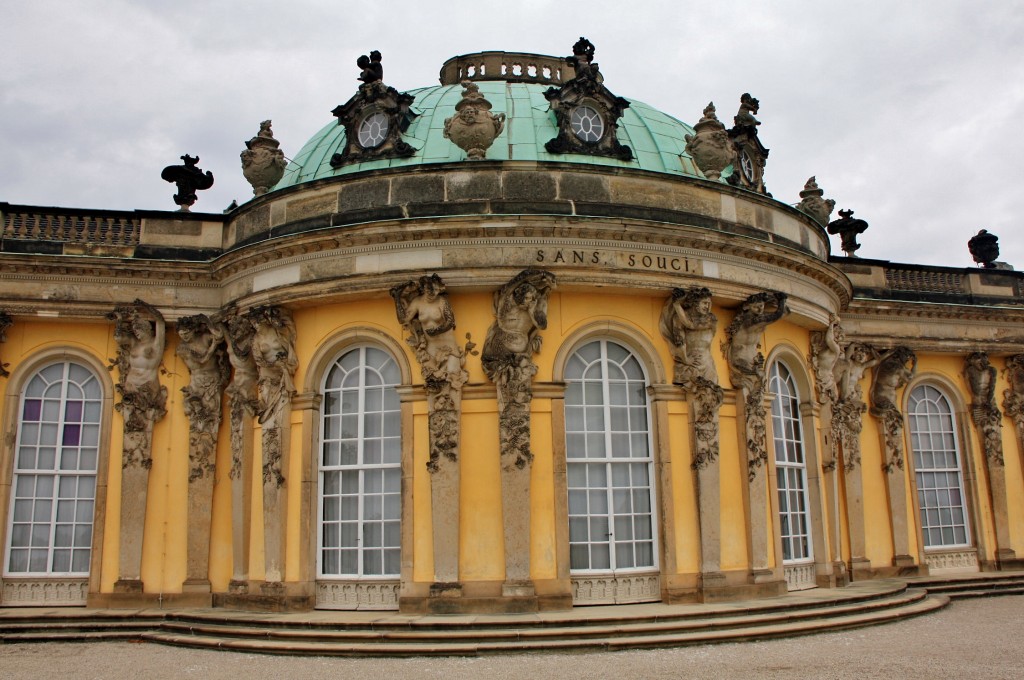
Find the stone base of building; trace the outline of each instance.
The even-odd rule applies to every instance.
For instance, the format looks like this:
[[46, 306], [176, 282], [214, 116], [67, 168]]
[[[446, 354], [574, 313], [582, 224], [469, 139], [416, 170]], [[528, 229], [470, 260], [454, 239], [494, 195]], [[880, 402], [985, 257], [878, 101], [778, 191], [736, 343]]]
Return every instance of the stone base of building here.
[[568, 585], [556, 580], [529, 583], [475, 582], [452, 583], [410, 584], [399, 598], [400, 613], [420, 615], [426, 614], [519, 613], [566, 610], [572, 608], [572, 598]]
[[700, 574], [700, 582], [699, 601], [707, 603], [716, 602], [724, 602], [780, 596], [787, 593], [787, 585], [785, 579], [773, 570], [756, 570], [758, 571], [726, 572], [717, 572]]
[[315, 605], [315, 595], [310, 585], [305, 583], [290, 583], [251, 581], [247, 583], [232, 581], [228, 593], [214, 593], [212, 606], [249, 611], [283, 612], [312, 610]]
[[895, 556], [891, 566], [878, 567], [874, 566], [868, 561], [855, 560], [849, 565], [850, 581], [856, 581], [885, 578], [926, 576], [930, 573], [927, 565], [917, 564], [911, 556]]

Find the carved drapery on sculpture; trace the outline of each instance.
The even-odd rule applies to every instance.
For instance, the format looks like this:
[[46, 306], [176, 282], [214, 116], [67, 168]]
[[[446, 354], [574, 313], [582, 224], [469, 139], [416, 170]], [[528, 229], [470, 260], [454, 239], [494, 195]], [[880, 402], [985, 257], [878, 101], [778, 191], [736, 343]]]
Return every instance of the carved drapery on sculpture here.
[[183, 407], [189, 422], [190, 482], [213, 474], [215, 466], [215, 451], [221, 419], [221, 396], [230, 376], [230, 367], [224, 348], [223, 329], [210, 321], [206, 314], [180, 318], [176, 327], [181, 340], [175, 352], [190, 370], [190, 384], [181, 389], [184, 396]]
[[674, 370], [673, 382], [693, 399], [694, 454], [693, 469], [698, 470], [706, 467], [717, 459], [719, 451], [719, 428], [718, 411], [723, 401], [723, 392], [719, 384], [711, 352], [711, 346], [717, 327], [717, 318], [711, 310], [712, 294], [710, 289], [696, 286], [685, 289], [675, 288], [663, 307], [659, 324], [660, 331], [669, 344], [673, 356]]
[[904, 469], [903, 413], [898, 409], [896, 391], [906, 386], [916, 370], [917, 359], [912, 350], [902, 345], [885, 353], [881, 361], [875, 369], [871, 390], [871, 415], [882, 420], [887, 460], [882, 466], [888, 473]]
[[860, 434], [863, 425], [862, 418], [867, 409], [859, 383], [868, 369], [878, 364], [883, 357], [870, 346], [852, 341], [845, 349], [835, 364], [834, 373], [837, 388], [838, 400], [833, 404], [831, 426], [833, 434], [833, 441], [842, 444], [845, 471], [850, 472], [860, 463]]
[[122, 400], [114, 406], [122, 414], [124, 429], [122, 468], [137, 466], [148, 470], [152, 463], [152, 432], [154, 424], [166, 415], [167, 388], [159, 384], [159, 371], [165, 344], [165, 322], [159, 311], [140, 299], [129, 305], [120, 305], [107, 317], [115, 322], [114, 336], [118, 351], [116, 358], [112, 359], [110, 369], [117, 368], [119, 376], [115, 388]]
[[573, 56], [566, 59], [575, 70], [576, 76], [559, 87], [550, 87], [544, 95], [555, 115], [558, 132], [557, 136], [546, 143], [545, 148], [551, 154], [573, 153], [610, 157], [625, 161], [633, 160], [633, 153], [630, 147], [621, 144], [617, 137], [617, 122], [629, 105], [628, 101], [613, 94], [603, 83], [604, 79], [593, 59], [595, 50], [594, 45], [582, 37], [573, 47]]
[[245, 143], [247, 149], [241, 153], [240, 157], [243, 171], [243, 175], [253, 188], [254, 196], [261, 196], [271, 189], [282, 177], [287, 164], [284, 154], [279, 148], [280, 144], [274, 137], [271, 128], [272, 120], [266, 120], [261, 122], [258, 134]]
[[468, 160], [480, 160], [485, 158], [487, 149], [491, 146], [498, 135], [502, 132], [506, 118], [505, 113], [491, 114], [492, 105], [479, 91], [479, 86], [465, 79], [462, 83], [463, 89], [462, 98], [456, 105], [456, 115], [446, 119], [444, 126], [444, 137], [449, 139], [457, 146], [467, 153]]
[[800, 193], [801, 201], [796, 205], [797, 209], [812, 217], [822, 226], [827, 226], [832, 212], [835, 206], [835, 201], [831, 199], [823, 199], [824, 191], [817, 186], [816, 179], [813, 175], [807, 181], [804, 188]]
[[469, 340], [465, 348], [460, 347], [455, 337], [455, 320], [444, 284], [436, 273], [392, 288], [390, 293], [395, 301], [398, 320], [410, 335], [407, 339], [420, 364], [428, 399], [430, 442], [429, 471], [436, 472], [443, 460], [457, 462], [459, 441], [459, 413], [461, 405], [461, 389], [468, 379], [468, 373], [464, 368], [466, 353], [472, 351], [474, 344]]
[[174, 165], [165, 167], [161, 174], [161, 178], [170, 183], [175, 183], [178, 191], [173, 197], [175, 204], [179, 206], [179, 210], [185, 212], [190, 211], [190, 207], [197, 201], [197, 191], [211, 188], [214, 182], [214, 177], [210, 171], [203, 172], [197, 165], [200, 159], [186, 154], [180, 157], [183, 162], [183, 165]]
[[275, 483], [280, 487], [285, 481], [282, 471], [282, 445], [281, 431], [288, 416], [288, 407], [295, 392], [293, 378], [298, 363], [295, 349], [296, 329], [290, 314], [287, 310], [276, 306], [256, 307], [248, 313], [254, 330], [251, 343], [251, 352], [258, 374], [259, 423], [263, 425], [263, 484]]
[[972, 419], [981, 435], [983, 448], [990, 465], [1002, 466], [1004, 462], [1002, 443], [1002, 415], [996, 404], [995, 395], [995, 386], [997, 371], [990, 363], [986, 352], [974, 352], [966, 357], [964, 372], [970, 389], [972, 400], [970, 408]]
[[359, 78], [362, 82], [356, 93], [348, 102], [333, 109], [332, 113], [345, 128], [345, 141], [343, 149], [331, 157], [330, 166], [337, 168], [349, 163], [365, 160], [410, 157], [417, 151], [401, 138], [414, 116], [410, 109], [415, 97], [407, 93], [399, 93], [395, 88], [387, 86], [382, 82], [383, 72], [380, 52], [374, 51], [369, 54], [358, 57], [357, 64], [361, 70]]
[[686, 145], [685, 149], [708, 180], [718, 180], [723, 170], [736, 162], [736, 148], [732, 143], [725, 127], [717, 118], [714, 103], [710, 102], [703, 112], [703, 116], [694, 127], [695, 135], [685, 135]]
[[[7, 313], [3, 311], [0, 311], [0, 343], [6, 342], [6, 332], [13, 324], [13, 318]], [[10, 373], [7, 369], [8, 363], [5, 363], [0, 360], [0, 377], [9, 377]]]
[[497, 386], [501, 451], [504, 467], [525, 468], [533, 461], [533, 455], [530, 449], [530, 405], [532, 398], [532, 380], [538, 369], [531, 356], [540, 351], [542, 339], [538, 332], [547, 328], [547, 301], [549, 293], [555, 286], [555, 276], [548, 272], [528, 269], [523, 271], [495, 293], [494, 300], [495, 320], [489, 330], [484, 343], [481, 358], [484, 372]]
[[255, 328], [250, 317], [231, 308], [220, 320], [221, 332], [226, 340], [228, 357], [232, 370], [231, 381], [226, 390], [229, 397], [231, 428], [232, 465], [230, 475], [233, 480], [241, 475], [244, 450], [243, 434], [244, 428], [244, 419], [256, 417], [260, 411], [258, 391], [259, 372], [252, 354], [252, 344]]
[[740, 310], [726, 329], [726, 338], [721, 345], [729, 366], [732, 386], [741, 391], [744, 399], [745, 413], [746, 442], [748, 458], [748, 476], [751, 482], [755, 480], [759, 467], [767, 465], [768, 460], [766, 419], [767, 413], [764, 404], [766, 386], [765, 359], [759, 350], [761, 337], [766, 327], [788, 313], [786, 293], [765, 292], [752, 295], [743, 302]]
[[727, 132], [734, 147], [735, 159], [733, 171], [727, 180], [730, 184], [768, 195], [764, 181], [764, 170], [769, 153], [768, 149], [764, 147], [759, 138], [757, 128], [761, 124], [755, 117], [759, 109], [759, 101], [748, 93], [744, 93], [741, 97], [739, 110], [734, 119], [734, 127]]

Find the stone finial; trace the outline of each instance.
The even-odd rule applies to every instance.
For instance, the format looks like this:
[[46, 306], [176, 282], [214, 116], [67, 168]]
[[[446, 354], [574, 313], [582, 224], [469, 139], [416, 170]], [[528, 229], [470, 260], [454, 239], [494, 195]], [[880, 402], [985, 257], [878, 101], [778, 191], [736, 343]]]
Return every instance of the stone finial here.
[[178, 205], [180, 211], [188, 212], [197, 199], [196, 191], [209, 189], [214, 184], [214, 177], [210, 171], [204, 172], [196, 166], [200, 159], [186, 154], [180, 157], [184, 164], [164, 167], [160, 177], [168, 182], [176, 184], [178, 191], [173, 198], [174, 202]]
[[810, 216], [824, 226], [828, 225], [830, 217], [835, 205], [835, 201], [831, 199], [823, 199], [823, 190], [819, 188], [816, 182], [816, 178], [812, 176], [807, 181], [803, 189], [800, 193], [801, 201], [796, 207], [801, 211]]
[[841, 247], [847, 257], [856, 257], [855, 253], [861, 246], [857, 241], [856, 237], [868, 228], [868, 223], [862, 219], [853, 218], [854, 210], [839, 210], [840, 218], [827, 224], [827, 232], [832, 235], [839, 234], [841, 238]]
[[456, 105], [456, 115], [446, 119], [443, 134], [460, 148], [467, 152], [467, 157], [472, 160], [480, 160], [485, 158], [487, 149], [491, 146], [496, 138], [503, 130], [506, 117], [505, 113], [491, 114], [492, 105], [479, 91], [479, 85], [464, 79], [462, 98]]
[[287, 164], [283, 152], [279, 149], [280, 143], [273, 136], [271, 128], [272, 120], [266, 120], [260, 123], [260, 129], [257, 135], [245, 142], [246, 148], [240, 155], [244, 176], [253, 188], [254, 196], [259, 196], [264, 194], [280, 180]]
[[715, 105], [711, 101], [703, 112], [703, 116], [694, 127], [696, 135], [686, 135], [686, 151], [694, 160], [701, 172], [710, 180], [718, 180], [723, 170], [735, 161], [736, 151], [723, 124], [717, 119]]
[[996, 260], [1000, 253], [998, 243], [998, 237], [982, 228], [977, 234], [969, 239], [968, 244], [969, 251], [974, 261], [984, 268], [997, 268]]

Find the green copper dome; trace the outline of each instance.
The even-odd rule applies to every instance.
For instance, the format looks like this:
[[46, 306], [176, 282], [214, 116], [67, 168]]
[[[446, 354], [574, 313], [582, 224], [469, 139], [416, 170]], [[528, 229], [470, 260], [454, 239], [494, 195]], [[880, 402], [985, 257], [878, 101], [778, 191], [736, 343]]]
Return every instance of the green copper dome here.
[[[497, 80], [480, 80], [475, 83], [493, 106], [492, 114], [504, 113], [507, 118], [504, 129], [487, 152], [487, 159], [498, 161], [546, 161], [629, 168], [676, 175], [703, 177], [685, 150], [685, 135], [694, 133], [692, 127], [639, 101], [631, 100], [618, 124], [618, 140], [632, 149], [634, 157], [631, 161], [575, 153], [551, 154], [545, 148], [545, 143], [557, 135], [556, 119], [544, 94], [551, 84]], [[411, 108], [416, 115], [401, 139], [417, 150], [412, 157], [361, 161], [334, 168], [330, 164], [331, 157], [342, 149], [345, 141], [345, 129], [334, 120], [312, 137], [290, 163], [275, 190], [327, 178], [378, 169], [407, 167], [440, 163], [458, 163], [466, 161], [466, 153], [443, 135], [445, 119], [455, 115], [455, 106], [461, 100], [463, 87], [456, 84], [435, 86], [409, 91], [415, 98]]]

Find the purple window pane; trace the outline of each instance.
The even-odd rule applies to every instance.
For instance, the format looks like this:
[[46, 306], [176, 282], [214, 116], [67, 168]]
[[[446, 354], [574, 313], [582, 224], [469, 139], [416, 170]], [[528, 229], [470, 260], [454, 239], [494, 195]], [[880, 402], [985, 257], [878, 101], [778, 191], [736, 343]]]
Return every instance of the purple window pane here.
[[62, 444], [66, 446], [77, 446], [80, 444], [81, 426], [76, 424], [66, 424], [64, 430]]
[[83, 405], [82, 401], [69, 401], [66, 403], [65, 422], [82, 422]]
[[37, 421], [40, 419], [41, 411], [41, 400], [37, 399], [25, 399], [24, 408], [23, 421]]

